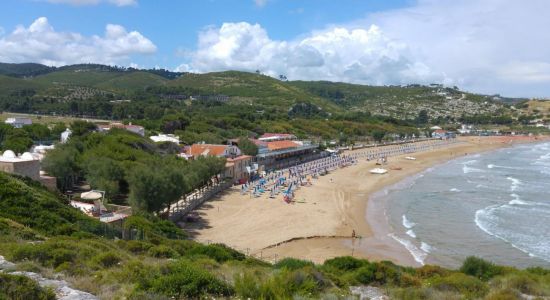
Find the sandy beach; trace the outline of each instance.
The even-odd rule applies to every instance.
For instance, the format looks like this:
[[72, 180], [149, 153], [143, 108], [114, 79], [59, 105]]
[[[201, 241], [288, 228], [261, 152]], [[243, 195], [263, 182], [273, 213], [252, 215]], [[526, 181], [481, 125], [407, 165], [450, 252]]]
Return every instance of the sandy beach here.
[[[247, 195], [241, 195], [239, 187], [234, 187], [222, 193], [201, 207], [197, 212], [200, 217], [199, 222], [181, 224], [197, 241], [208, 243], [222, 243], [244, 252], [270, 261], [286, 257], [292, 257], [310, 260], [319, 263], [332, 257], [348, 255], [376, 260], [390, 260], [399, 264], [417, 266], [418, 264], [403, 246], [387, 236], [388, 230], [382, 208], [368, 199], [373, 193], [433, 166], [458, 157], [509, 146], [515, 143], [533, 142], [538, 140], [528, 137], [469, 137], [460, 139], [460, 143], [433, 150], [388, 158], [388, 164], [383, 167], [390, 171], [383, 175], [370, 174], [369, 170], [375, 167], [375, 162], [362, 159], [355, 165], [335, 170], [329, 174], [315, 179], [311, 187], [302, 187], [297, 190], [294, 204], [287, 204], [282, 199], [282, 195], [273, 200], [267, 197], [251, 198]], [[414, 156], [417, 160], [407, 160], [404, 156]], [[351, 239], [353, 230], [358, 238]]]

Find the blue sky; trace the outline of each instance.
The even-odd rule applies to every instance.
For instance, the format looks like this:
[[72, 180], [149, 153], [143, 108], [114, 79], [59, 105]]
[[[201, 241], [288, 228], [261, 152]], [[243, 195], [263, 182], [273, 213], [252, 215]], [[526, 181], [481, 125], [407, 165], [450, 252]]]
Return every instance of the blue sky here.
[[46, 17], [56, 31], [77, 32], [86, 35], [102, 34], [106, 24], [118, 24], [129, 30], [135, 30], [147, 37], [157, 46], [158, 50], [154, 56], [134, 56], [132, 61], [144, 67], [159, 67], [176, 68], [182, 60], [180, 53], [182, 49], [191, 51], [195, 48], [199, 31], [208, 26], [218, 26], [225, 22], [238, 22], [259, 23], [268, 31], [271, 38], [279, 40], [293, 39], [312, 30], [321, 29], [330, 24], [342, 23], [363, 17], [368, 13], [400, 7], [407, 5], [407, 0], [342, 0], [338, 1], [328, 0], [315, 0], [293, 1], [271, 0], [264, 3], [251, 0], [200, 0], [193, 1], [141, 0], [132, 5], [118, 6], [108, 2], [93, 4], [71, 4], [71, 0], [52, 3], [46, 0], [3, 0], [0, 6], [0, 25], [7, 34], [18, 25], [27, 26], [39, 17]]
[[326, 80], [378, 85], [420, 83], [440, 83], [482, 93], [511, 96], [550, 97], [550, 35], [543, 34], [550, 26], [550, 2], [545, 0], [239, 0], [168, 1], [161, 0], [4, 0], [0, 2], [0, 62], [36, 62], [51, 65], [59, 65], [90, 62], [148, 68], [157, 67], [198, 73], [227, 70], [259, 71], [275, 77], [282, 73], [292, 80]]

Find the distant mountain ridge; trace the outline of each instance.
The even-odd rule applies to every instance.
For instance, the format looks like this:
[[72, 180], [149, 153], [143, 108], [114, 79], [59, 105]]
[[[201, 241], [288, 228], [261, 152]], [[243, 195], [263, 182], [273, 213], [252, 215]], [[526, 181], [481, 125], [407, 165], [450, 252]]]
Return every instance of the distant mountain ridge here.
[[[329, 113], [356, 112], [364, 112], [403, 119], [414, 119], [423, 110], [427, 111], [431, 118], [441, 118], [456, 119], [462, 116], [475, 114], [498, 115], [510, 113], [510, 105], [526, 100], [520, 98], [516, 99], [470, 93], [436, 84], [427, 86], [413, 84], [405, 86], [375, 86], [323, 81], [293, 81], [281, 80], [260, 74], [236, 71], [215, 72], [202, 74], [175, 72], [162, 69], [140, 69], [94, 64], [82, 64], [54, 67], [31, 63], [19, 64], [0, 63], [0, 102], [11, 103], [16, 100], [27, 99], [35, 106], [41, 101], [40, 107], [58, 102], [95, 100], [100, 101], [110, 101], [118, 99], [142, 98], [153, 99], [189, 99], [196, 95], [221, 95], [229, 100], [226, 104], [249, 105], [256, 106], [262, 110], [269, 107], [282, 111], [290, 111], [295, 104], [309, 103]], [[0, 109], [10, 110], [12, 105], [0, 104]], [[28, 112], [39, 112], [43, 110], [29, 107]], [[18, 105], [18, 110], [26, 112], [25, 105]]]

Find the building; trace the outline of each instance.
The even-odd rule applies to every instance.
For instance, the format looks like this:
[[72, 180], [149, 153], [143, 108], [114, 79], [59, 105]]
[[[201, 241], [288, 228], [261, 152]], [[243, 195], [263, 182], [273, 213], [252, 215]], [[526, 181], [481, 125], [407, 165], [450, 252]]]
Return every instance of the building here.
[[264, 133], [263, 135], [258, 138], [258, 140], [265, 142], [279, 141], [286, 140], [296, 140], [297, 138], [295, 135], [283, 133]]
[[67, 127], [65, 131], [61, 133], [60, 139], [61, 143], [67, 143], [67, 142], [72, 134], [72, 131], [68, 128]]
[[124, 129], [137, 134], [141, 136], [145, 136], [145, 131], [144, 127], [130, 123], [126, 125], [122, 123], [114, 122], [116, 123], [104, 124], [100, 124], [99, 123], [98, 128], [100, 132], [104, 132], [108, 131], [112, 128], [119, 128]]
[[317, 150], [319, 146], [308, 141], [301, 141], [297, 140], [296, 136], [291, 134], [271, 133], [267, 133], [256, 139], [250, 139], [258, 146], [258, 153], [256, 157], [256, 161], [262, 170], [266, 170], [283, 168], [289, 166], [316, 158], [321, 155]]
[[12, 150], [7, 150], [0, 157], [0, 171], [19, 175], [28, 177], [34, 180], [40, 180], [40, 161], [34, 158], [31, 153], [27, 152], [20, 156], [17, 156]]
[[18, 117], [14, 117], [10, 118], [6, 118], [5, 123], [10, 125], [14, 127], [15, 128], [22, 128], [23, 126], [30, 125], [32, 124], [32, 120], [30, 118]]
[[171, 142], [179, 145], [180, 141], [179, 137], [172, 134], [160, 134], [155, 136], [150, 136], [149, 138], [155, 142]]
[[454, 132], [450, 132], [445, 130], [435, 130], [432, 134], [432, 138], [447, 139], [456, 137], [456, 135]]
[[224, 177], [227, 178], [232, 178], [234, 182], [245, 183], [250, 177], [252, 175], [256, 172], [258, 168], [257, 164], [253, 164], [252, 161], [253, 157], [246, 155], [242, 155], [234, 158], [228, 158], [226, 161]]
[[54, 177], [48, 176], [43, 172], [40, 171], [40, 160], [28, 152], [26, 152], [18, 157], [12, 150], [6, 150], [0, 157], [0, 171], [21, 176], [25, 176], [41, 183], [51, 190], [56, 190], [56, 180]]
[[184, 150], [187, 157], [194, 158], [201, 156], [212, 156], [229, 158], [233, 158], [237, 157], [241, 155], [241, 151], [237, 146], [233, 145], [225, 145], [203, 144], [194, 144]]

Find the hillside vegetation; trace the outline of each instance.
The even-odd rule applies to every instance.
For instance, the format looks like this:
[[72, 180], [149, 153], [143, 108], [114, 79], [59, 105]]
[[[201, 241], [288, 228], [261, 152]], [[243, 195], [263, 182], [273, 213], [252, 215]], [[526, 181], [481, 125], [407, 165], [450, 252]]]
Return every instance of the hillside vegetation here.
[[[319, 81], [282, 81], [262, 74], [232, 71], [201, 74], [179, 73], [162, 70], [140, 70], [97, 65], [76, 65], [54, 68], [33, 64], [0, 64], [0, 85], [0, 111], [54, 115], [125, 121], [140, 124], [152, 132], [176, 133], [185, 143], [200, 142], [221, 143], [231, 138], [260, 135], [265, 132], [291, 132], [303, 137], [319, 140], [335, 140], [346, 143], [371, 139], [375, 132], [382, 132], [389, 138], [419, 135], [425, 128], [435, 124], [452, 128], [461, 122], [479, 125], [491, 125], [508, 126], [507, 130], [522, 131], [528, 129], [525, 125], [536, 116], [536, 110], [527, 108], [525, 101], [470, 93], [439, 85], [375, 86]], [[187, 120], [179, 129], [165, 131], [162, 119], [175, 117]]]
[[[372, 262], [351, 257], [340, 257], [328, 260], [322, 265], [295, 259], [285, 259], [273, 264], [257, 260], [222, 245], [204, 245], [182, 238], [185, 234], [171, 223], [148, 216], [131, 216], [121, 229], [110, 228], [66, 205], [65, 201], [36, 183], [0, 172], [0, 254], [17, 263], [17, 269], [48, 274], [57, 273], [75, 288], [93, 293], [103, 299], [184, 299], [205, 297], [251, 299], [313, 299], [317, 298], [340, 299], [350, 294], [349, 287], [359, 285], [375, 286], [393, 299], [521, 299], [525, 296], [533, 298], [550, 296], [550, 270], [535, 268], [524, 270], [500, 266], [475, 258], [468, 258], [460, 270], [450, 270], [434, 266], [418, 268], [401, 267], [389, 262]], [[41, 293], [43, 299], [52, 299], [48, 291], [32, 290], [0, 289], [0, 298], [9, 292], [8, 297], [22, 299], [32, 291]], [[20, 278], [1, 276], [0, 286], [14, 286], [13, 282], [24, 281], [31, 289], [33, 283]], [[113, 240], [112, 236], [122, 237], [122, 231], [126, 231], [125, 239]]]

